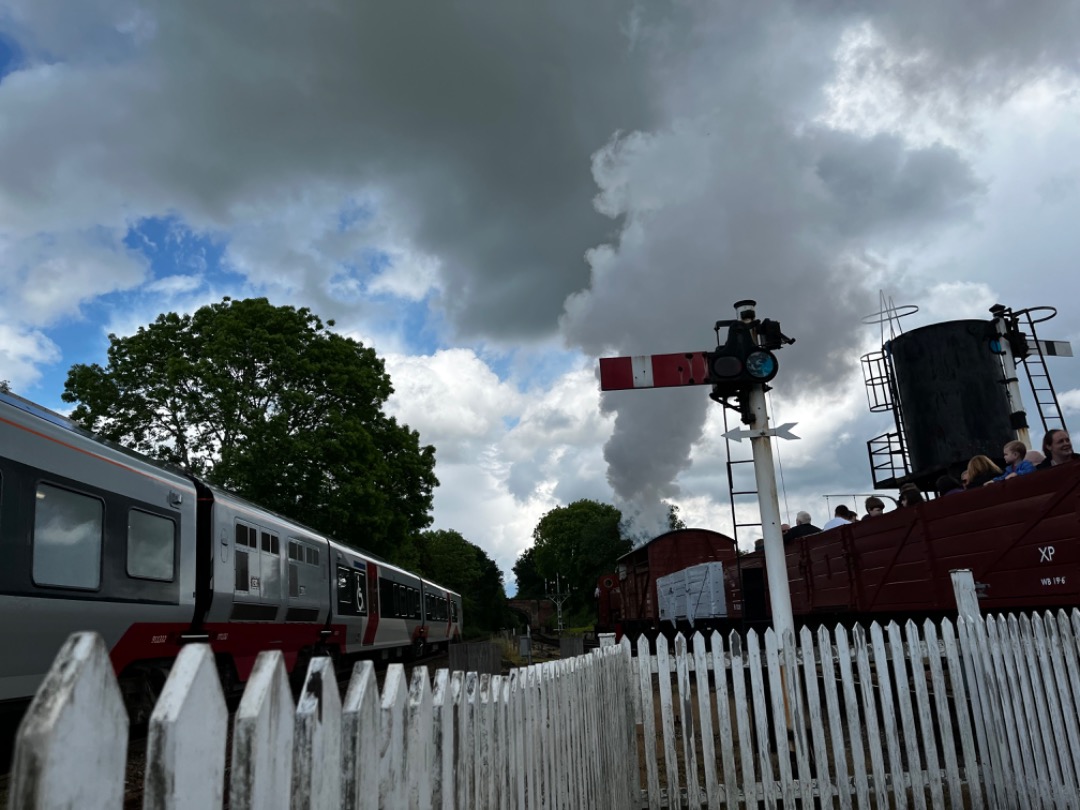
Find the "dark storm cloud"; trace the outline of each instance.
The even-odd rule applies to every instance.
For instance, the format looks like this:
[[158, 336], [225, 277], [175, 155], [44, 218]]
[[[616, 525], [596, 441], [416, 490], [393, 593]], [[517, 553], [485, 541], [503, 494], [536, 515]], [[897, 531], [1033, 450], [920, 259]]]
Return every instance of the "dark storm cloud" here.
[[59, 63], [53, 76], [25, 77], [9, 98], [21, 112], [0, 131], [5, 153], [23, 156], [0, 169], [0, 183], [14, 197], [45, 209], [69, 181], [85, 212], [99, 210], [100, 194], [123, 216], [132, 204], [153, 212], [176, 211], [198, 224], [229, 228], [249, 203], [296, 200], [309, 185], [330, 184], [342, 192], [374, 185], [420, 249], [440, 258], [446, 289], [445, 307], [462, 334], [495, 338], [551, 333], [566, 294], [587, 284], [586, 248], [604, 239], [612, 224], [593, 209], [589, 156], [615, 132], [654, 126], [653, 51], [634, 33], [647, 21], [625, 0], [512, 4], [468, 3], [200, 3], [106, 7], [81, 23], [92, 39], [110, 42], [109, 63], [60, 23], [31, 25], [51, 15], [29, 4], [27, 34], [39, 34], [38, 52], [72, 59], [83, 71]]

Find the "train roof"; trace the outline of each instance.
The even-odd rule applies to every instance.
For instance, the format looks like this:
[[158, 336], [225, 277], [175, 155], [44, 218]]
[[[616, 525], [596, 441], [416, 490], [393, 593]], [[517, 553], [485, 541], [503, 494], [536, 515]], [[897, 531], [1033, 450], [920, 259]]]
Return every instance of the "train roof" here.
[[44, 407], [10, 391], [0, 391], [0, 403], [10, 406], [59, 428], [109, 449], [134, 460], [192, 482], [194, 476], [176, 464], [158, 460], [94, 433], [68, 417]]
[[640, 552], [658, 541], [678, 535], [695, 534], [704, 534], [713, 535], [735, 545], [735, 540], [726, 535], [716, 531], [702, 528], [685, 528], [671, 530], [656, 536], [640, 546], [637, 546], [630, 551], [618, 558], [618, 563], [627, 558]]

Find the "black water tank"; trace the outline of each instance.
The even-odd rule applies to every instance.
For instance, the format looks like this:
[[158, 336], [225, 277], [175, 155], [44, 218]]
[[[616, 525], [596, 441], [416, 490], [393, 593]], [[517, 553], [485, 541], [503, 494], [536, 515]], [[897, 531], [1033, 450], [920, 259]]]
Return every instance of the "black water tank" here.
[[1009, 419], [1010, 411], [999, 358], [992, 352], [990, 344], [996, 335], [991, 321], [965, 320], [928, 325], [898, 336], [889, 343], [904, 422], [904, 430], [912, 472], [915, 476], [955, 465], [966, 465], [972, 456], [981, 454], [996, 458], [1001, 456], [1003, 445], [1015, 437]]

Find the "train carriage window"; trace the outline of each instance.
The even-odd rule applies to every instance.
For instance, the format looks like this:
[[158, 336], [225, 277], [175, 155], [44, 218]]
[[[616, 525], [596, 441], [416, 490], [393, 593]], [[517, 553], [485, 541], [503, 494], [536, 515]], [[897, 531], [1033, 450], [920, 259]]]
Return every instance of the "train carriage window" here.
[[34, 584], [89, 589], [97, 589], [100, 584], [104, 505], [100, 499], [57, 488], [46, 484], [37, 486], [34, 524], [32, 572]]
[[271, 553], [276, 556], [279, 555], [279, 537], [276, 535], [271, 535]]
[[249, 589], [249, 576], [248, 553], [237, 551], [235, 554], [235, 581], [234, 590], [241, 591], [247, 592]]
[[269, 532], [262, 531], [261, 534], [261, 545], [262, 551], [267, 552], [271, 552], [271, 536]]
[[294, 541], [290, 541], [288, 548], [288, 556], [290, 560], [302, 560], [301, 550], [299, 544]]
[[130, 577], [166, 581], [172, 581], [174, 576], [174, 567], [176, 528], [174, 521], [168, 518], [138, 510], [133, 509], [129, 511], [127, 547], [127, 572]]
[[450, 604], [451, 616], [451, 620], [454, 624], [458, 622], [458, 609], [456, 601], [451, 600]]

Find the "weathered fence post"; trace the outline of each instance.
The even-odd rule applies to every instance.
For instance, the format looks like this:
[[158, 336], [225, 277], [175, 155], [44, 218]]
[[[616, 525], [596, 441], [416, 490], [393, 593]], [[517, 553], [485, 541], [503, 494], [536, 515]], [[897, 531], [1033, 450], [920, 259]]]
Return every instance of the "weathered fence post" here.
[[23, 719], [17, 732], [9, 806], [21, 810], [46, 810], [57, 807], [120, 807], [123, 801], [128, 721], [122, 698], [104, 642], [97, 633], [75, 633], [64, 643]]
[[455, 730], [454, 690], [451, 685], [451, 673], [446, 669], [441, 669], [436, 672], [432, 699], [433, 709], [433, 733], [434, 753], [432, 795], [432, 807], [453, 810], [455, 790], [454, 775], [455, 748], [454, 744]]
[[950, 575], [959, 615], [969, 620], [982, 618], [972, 573], [970, 569], [956, 569], [950, 571]]
[[230, 806], [233, 810], [286, 810], [289, 805], [291, 784], [294, 711], [292, 695], [281, 651], [263, 651], [258, 656], [235, 717], [231, 773]]
[[327, 656], [311, 659], [297, 707], [293, 759], [292, 809], [299, 810], [340, 807], [342, 760], [341, 705], [333, 660]]
[[426, 810], [432, 806], [432, 777], [437, 771], [434, 749], [432, 699], [427, 666], [419, 666], [413, 670], [407, 702], [405, 751], [406, 759], [407, 807], [417, 810]]
[[202, 810], [222, 807], [228, 714], [212, 651], [207, 644], [194, 644], [185, 647], [178, 656], [151, 716], [148, 729], [144, 783], [144, 810]]
[[399, 664], [390, 664], [387, 670], [380, 704], [378, 741], [379, 749], [379, 807], [396, 808], [403, 806], [405, 796], [403, 775], [405, 709], [407, 688], [403, 666]]
[[348, 810], [377, 810], [379, 803], [378, 757], [375, 743], [379, 724], [378, 711], [379, 698], [372, 660], [365, 660], [355, 664], [343, 707], [342, 726], [342, 806]]

